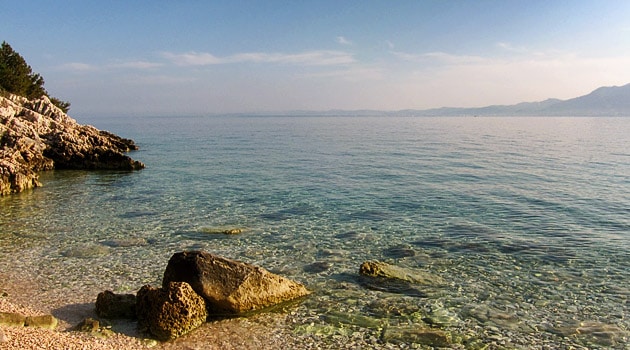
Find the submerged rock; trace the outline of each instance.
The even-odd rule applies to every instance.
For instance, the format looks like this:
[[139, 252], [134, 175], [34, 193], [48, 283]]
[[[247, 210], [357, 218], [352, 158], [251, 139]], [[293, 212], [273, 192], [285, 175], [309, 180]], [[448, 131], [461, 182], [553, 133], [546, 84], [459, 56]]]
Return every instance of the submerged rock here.
[[195, 291], [205, 299], [210, 313], [217, 315], [237, 315], [260, 309], [304, 296], [310, 293], [302, 284], [272, 273], [260, 267], [245, 263], [224, 258], [202, 251], [190, 251], [173, 254], [164, 273], [163, 286], [167, 286], [171, 282], [188, 282]]
[[396, 279], [413, 283], [425, 285], [441, 285], [446, 282], [439, 276], [420, 270], [401, 267], [378, 261], [367, 261], [361, 264], [359, 271], [360, 275], [375, 277], [380, 277], [392, 279]]
[[203, 228], [202, 227], [201, 232], [208, 234], [217, 234], [234, 235], [241, 234], [244, 230], [240, 228]]
[[90, 258], [94, 257], [107, 255], [110, 251], [108, 247], [100, 245], [91, 244], [83, 245], [72, 247], [62, 252], [61, 251], [61, 255], [65, 257], [78, 258]]
[[58, 108], [45, 96], [32, 100], [10, 94], [0, 96], [0, 195], [20, 192], [26, 189], [40, 186], [37, 172], [54, 169], [100, 169], [137, 170], [143, 168], [143, 164], [128, 157], [124, 153], [138, 148], [132, 140], [125, 139], [105, 131], [101, 131], [91, 126], [81, 125]]
[[577, 322], [577, 321], [571, 324], [562, 324], [558, 325], [542, 324], [537, 327], [541, 329], [564, 337], [578, 337], [600, 346], [610, 347], [619, 344], [624, 344], [630, 335], [630, 332], [622, 329], [615, 325], [594, 321], [587, 321]]
[[148, 331], [159, 340], [172, 340], [196, 328], [205, 322], [207, 318], [207, 311], [204, 299], [195, 292], [188, 283], [182, 282], [170, 282], [165, 284], [165, 288], [156, 288], [149, 286], [144, 286], [137, 292], [137, 303], [136, 308], [139, 328]]
[[303, 270], [306, 272], [311, 273], [320, 273], [328, 270], [331, 268], [331, 264], [329, 262], [319, 261], [318, 261], [305, 266], [304, 266]]
[[410, 326], [398, 326], [394, 327], [388, 327], [383, 331], [382, 340], [386, 342], [399, 343], [413, 343], [425, 345], [433, 347], [447, 347], [452, 343], [452, 338], [450, 334], [443, 331]]

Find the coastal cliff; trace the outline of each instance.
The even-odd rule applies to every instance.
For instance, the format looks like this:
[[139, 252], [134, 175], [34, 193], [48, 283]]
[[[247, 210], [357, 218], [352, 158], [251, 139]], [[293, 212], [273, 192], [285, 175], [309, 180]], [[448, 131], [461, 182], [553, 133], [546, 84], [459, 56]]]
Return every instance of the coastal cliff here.
[[5, 93], [0, 96], [0, 195], [5, 195], [40, 186], [37, 173], [41, 171], [55, 169], [81, 169], [138, 170], [144, 168], [144, 164], [129, 157], [125, 153], [138, 148], [132, 140], [122, 138], [109, 132], [99, 130], [91, 126], [79, 124], [51, 102], [47, 96], [36, 99], [29, 99], [9, 93]]

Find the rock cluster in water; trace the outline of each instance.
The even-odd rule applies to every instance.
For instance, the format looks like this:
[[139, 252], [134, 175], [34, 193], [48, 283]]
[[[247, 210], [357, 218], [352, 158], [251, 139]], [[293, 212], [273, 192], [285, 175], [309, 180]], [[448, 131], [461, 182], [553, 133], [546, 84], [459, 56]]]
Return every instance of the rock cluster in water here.
[[116, 295], [110, 291], [100, 292], [96, 302], [96, 309], [98, 316], [106, 318], [126, 318], [135, 313], [140, 329], [145, 330], [160, 340], [171, 340], [189, 332], [202, 324], [209, 318], [217, 318], [233, 316], [240, 316], [252, 311], [256, 311], [273, 305], [305, 296], [310, 293], [302, 284], [272, 273], [258, 266], [224, 258], [202, 251], [188, 251], [174, 254], [169, 261], [164, 274], [162, 287], [143, 286], [136, 295]]
[[26, 189], [40, 186], [37, 172], [54, 169], [90, 169], [135, 170], [144, 168], [144, 164], [129, 157], [123, 153], [138, 149], [133, 141], [87, 125], [81, 125], [53, 104], [46, 96], [33, 100], [10, 94], [0, 95], [0, 195], [20, 192]]
[[191, 285], [194, 290], [206, 300], [210, 313], [218, 315], [237, 315], [253, 311], [309, 294], [308, 290], [301, 284], [270, 272], [260, 267], [224, 258], [203, 251], [180, 252], [172, 256], [164, 273], [163, 288], [171, 282], [185, 282]]

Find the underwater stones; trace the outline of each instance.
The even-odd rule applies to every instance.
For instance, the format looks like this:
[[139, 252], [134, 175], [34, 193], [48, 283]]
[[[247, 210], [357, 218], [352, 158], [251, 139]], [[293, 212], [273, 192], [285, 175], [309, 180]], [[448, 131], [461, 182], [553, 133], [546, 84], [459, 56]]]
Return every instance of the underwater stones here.
[[144, 246], [150, 244], [148, 240], [144, 238], [123, 238], [121, 239], [114, 239], [101, 242], [103, 245], [114, 248], [129, 247], [140, 246]]
[[408, 281], [392, 278], [360, 276], [359, 282], [362, 287], [376, 291], [399, 294], [414, 297], [424, 298], [428, 296], [426, 292], [419, 290], [417, 286]]
[[[366, 288], [373, 290], [401, 294], [414, 297], [427, 297], [429, 292], [434, 292], [436, 287], [445, 284], [444, 280], [440, 277], [431, 273], [414, 269], [401, 267], [378, 261], [367, 261], [362, 263], [359, 269], [360, 278], [359, 282]], [[421, 285], [423, 290], [418, 289]]]
[[419, 322], [423, 318], [426, 313], [422, 310], [416, 302], [410, 302], [402, 298], [396, 297], [384, 297], [373, 300], [367, 305], [367, 309], [370, 314], [385, 315], [388, 317], [401, 317]]
[[326, 271], [331, 268], [331, 264], [328, 262], [318, 261], [305, 266], [304, 266], [303, 270], [308, 273], [320, 273]]
[[203, 228], [202, 227], [201, 232], [209, 234], [217, 234], [232, 235], [241, 234], [244, 230], [241, 228]]
[[205, 299], [210, 313], [217, 315], [237, 315], [260, 309], [311, 294], [302, 284], [277, 275], [257, 266], [221, 257], [202, 251], [188, 251], [174, 254], [169, 261], [164, 273], [163, 286], [167, 286], [171, 282], [187, 282], [200, 295]]
[[382, 335], [382, 340], [386, 342], [395, 343], [413, 343], [435, 347], [446, 347], [450, 345], [452, 340], [450, 334], [440, 330], [409, 326], [390, 326], [385, 329]]
[[396, 279], [413, 283], [425, 285], [441, 285], [446, 282], [440, 277], [431, 273], [414, 269], [401, 267], [378, 261], [365, 261], [360, 266], [359, 273], [364, 276], [388, 278], [389, 279]]
[[323, 318], [327, 323], [342, 327], [345, 325], [352, 325], [367, 328], [374, 329], [378, 329], [382, 327], [384, 323], [384, 321], [380, 319], [372, 317], [366, 316], [356, 313], [347, 313], [333, 310], [329, 310], [326, 314], [322, 315]]
[[70, 248], [62, 252], [61, 251], [61, 255], [65, 257], [82, 258], [88, 258], [107, 255], [110, 251], [110, 248], [102, 245], [98, 245], [86, 244], [88, 245], [83, 245]]
[[619, 344], [623, 344], [628, 338], [630, 336], [630, 332], [626, 331], [615, 325], [594, 321], [584, 321], [570, 324], [565, 324], [553, 326], [548, 324], [540, 325], [540, 328], [551, 333], [566, 337], [579, 337], [597, 345], [610, 347]]
[[131, 319], [136, 317], [136, 312], [135, 308], [136, 304], [136, 296], [133, 294], [116, 294], [111, 291], [105, 291], [98, 294], [95, 305], [97, 316], [105, 318], [127, 318]]
[[456, 325], [460, 323], [461, 321], [456, 313], [443, 307], [437, 306], [439, 307], [432, 307], [430, 313], [423, 318], [423, 321], [433, 326], [442, 327], [448, 327]]
[[394, 246], [386, 249], [383, 251], [384, 255], [388, 257], [397, 259], [398, 258], [412, 257], [416, 255], [416, 251], [412, 248], [404, 245], [397, 245], [399, 246]]
[[196, 328], [205, 322], [207, 318], [207, 314], [206, 305], [204, 299], [195, 292], [188, 283], [182, 282], [170, 282], [165, 284], [163, 288], [155, 288], [147, 285], [142, 287], [137, 294], [137, 301], [136, 310], [140, 329], [147, 330], [159, 340], [172, 340]]
[[593, 321], [586, 322], [580, 322], [575, 332], [579, 335], [590, 339], [594, 343], [599, 345], [612, 346], [618, 344], [623, 344], [630, 334], [630, 333], [614, 325]]
[[463, 308], [462, 309], [461, 313], [464, 317], [473, 318], [486, 325], [497, 326], [508, 329], [515, 329], [519, 326], [520, 320], [516, 315], [506, 312], [481, 304], [482, 305], [468, 305]]

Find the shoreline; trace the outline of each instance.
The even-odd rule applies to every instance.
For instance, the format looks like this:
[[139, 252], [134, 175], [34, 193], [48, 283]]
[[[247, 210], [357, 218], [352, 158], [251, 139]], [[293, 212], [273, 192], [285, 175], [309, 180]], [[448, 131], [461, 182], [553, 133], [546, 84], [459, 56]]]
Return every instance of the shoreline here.
[[148, 348], [147, 344], [142, 342], [141, 338], [134, 337], [124, 332], [118, 332], [106, 338], [101, 338], [91, 334], [72, 330], [79, 322], [88, 317], [96, 317], [93, 304], [83, 303], [69, 303], [63, 298], [51, 303], [38, 299], [37, 294], [41, 289], [38, 284], [27, 276], [10, 272], [0, 273], [0, 277], [4, 282], [0, 294], [0, 312], [7, 312], [16, 313], [26, 316], [53, 315], [59, 322], [54, 330], [30, 327], [0, 326], [0, 349], [35, 349], [48, 348], [71, 349], [85, 348], [94, 349], [124, 349], [131, 350]]
[[305, 343], [294, 336], [286, 326], [286, 316], [281, 314], [267, 313], [245, 318], [239, 318], [207, 322], [200, 327], [172, 341], [161, 342], [140, 334], [135, 320], [104, 320], [110, 323], [113, 334], [104, 338], [93, 334], [72, 330], [85, 318], [101, 319], [96, 314], [93, 302], [89, 303], [85, 302], [73, 303], [75, 300], [59, 299], [52, 303], [37, 298], [38, 287], [37, 283], [11, 272], [7, 273], [2, 272], [0, 276], [5, 283], [0, 291], [0, 312], [18, 313], [25, 316], [52, 315], [60, 321], [54, 330], [41, 328], [8, 326], [0, 325], [0, 349], [39, 349], [43, 348], [66, 349], [121, 349], [126, 350], [149, 349], [170, 349], [175, 350], [197, 348], [201, 346], [205, 349], [278, 349], [299, 347]]

